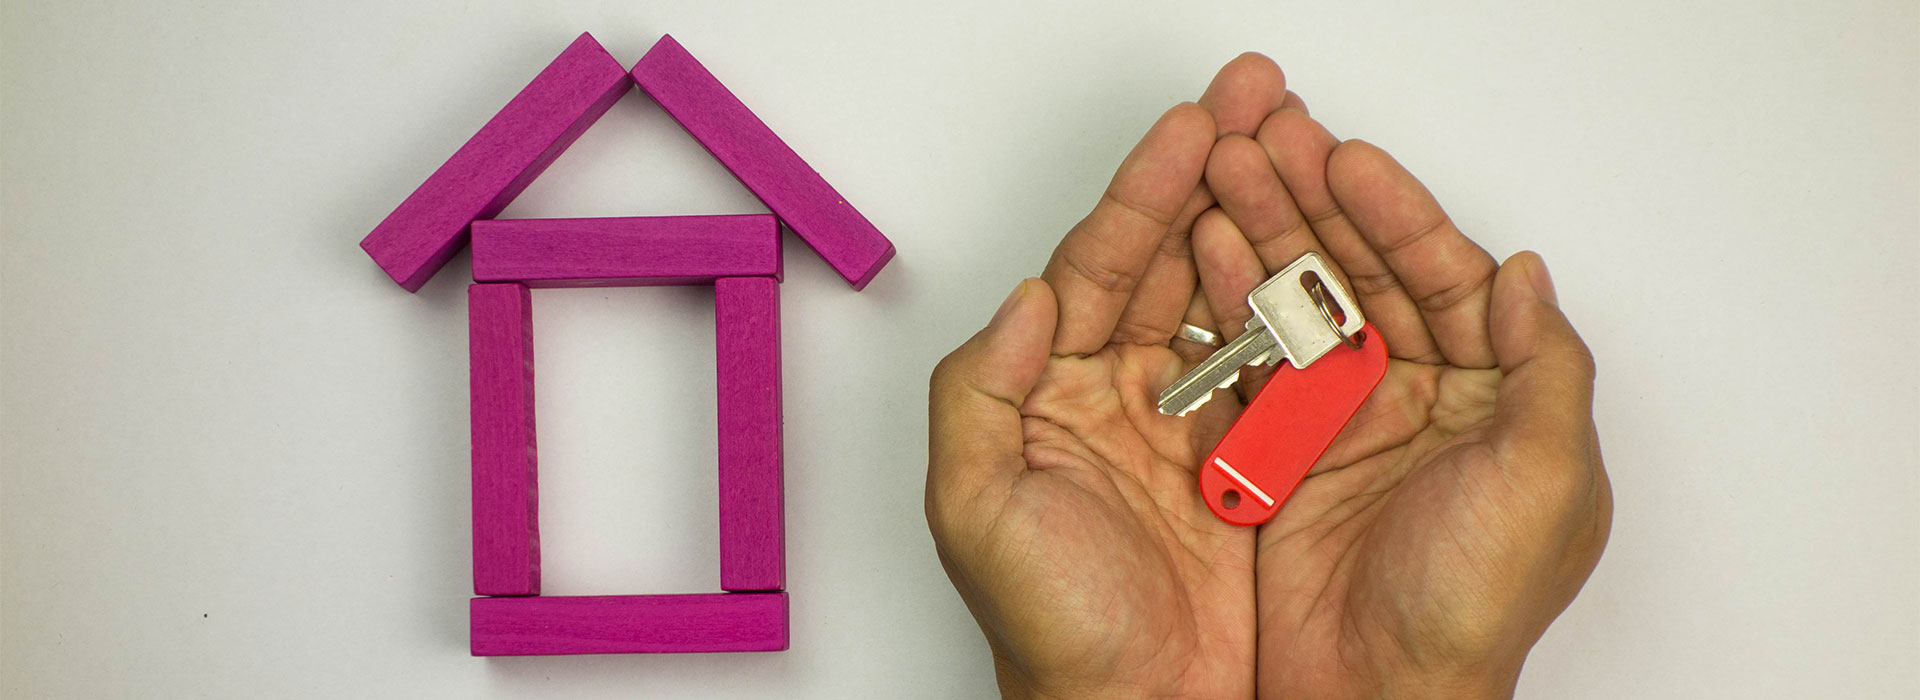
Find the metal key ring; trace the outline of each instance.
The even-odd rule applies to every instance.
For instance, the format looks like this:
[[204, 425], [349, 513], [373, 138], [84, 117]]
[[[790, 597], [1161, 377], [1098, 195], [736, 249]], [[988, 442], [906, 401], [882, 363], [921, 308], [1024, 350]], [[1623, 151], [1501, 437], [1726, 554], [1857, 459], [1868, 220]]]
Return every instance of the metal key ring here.
[[1361, 344], [1355, 340], [1354, 336], [1342, 332], [1339, 324], [1334, 318], [1329, 306], [1326, 289], [1324, 281], [1316, 278], [1309, 290], [1315, 306], [1323, 318], [1341, 339], [1343, 344], [1355, 350], [1361, 349]]

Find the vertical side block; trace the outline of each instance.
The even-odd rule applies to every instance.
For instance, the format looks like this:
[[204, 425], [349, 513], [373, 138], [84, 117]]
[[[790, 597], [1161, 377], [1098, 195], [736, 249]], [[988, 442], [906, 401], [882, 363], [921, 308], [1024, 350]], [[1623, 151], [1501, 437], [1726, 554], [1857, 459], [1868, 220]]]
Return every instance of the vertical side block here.
[[672, 595], [602, 596], [556, 596], [509, 598], [477, 598], [470, 600], [470, 652], [475, 656], [782, 651], [789, 647], [788, 601], [785, 592]]
[[474, 592], [478, 595], [538, 595], [540, 587], [531, 307], [530, 290], [522, 284], [475, 284], [469, 287], [471, 424], [472, 438], [472, 524]]
[[771, 277], [718, 278], [715, 283], [719, 483], [719, 516], [722, 590], [733, 591], [771, 591], [784, 589], [784, 562], [780, 323], [778, 285]]
[[398, 283], [410, 292], [418, 290], [465, 242], [470, 221], [494, 217], [625, 92], [632, 85], [621, 65], [590, 36], [583, 33], [364, 239], [360, 246]]
[[636, 65], [630, 75], [661, 106], [857, 290], [863, 288], [894, 254], [894, 245], [671, 36], [664, 36]]

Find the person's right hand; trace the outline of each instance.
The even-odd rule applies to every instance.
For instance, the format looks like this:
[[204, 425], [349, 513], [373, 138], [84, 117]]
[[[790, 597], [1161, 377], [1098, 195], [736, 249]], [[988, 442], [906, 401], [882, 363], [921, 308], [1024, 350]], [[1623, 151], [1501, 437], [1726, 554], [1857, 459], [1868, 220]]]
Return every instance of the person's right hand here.
[[1158, 414], [1155, 394], [1210, 350], [1186, 341], [1171, 348], [1173, 332], [1198, 298], [1197, 277], [1187, 242], [1193, 218], [1213, 202], [1201, 182], [1208, 153], [1220, 133], [1251, 133], [1272, 110], [1297, 102], [1270, 60], [1249, 54], [1225, 66], [1198, 102], [1170, 109], [1124, 161], [1095, 209], [1062, 240], [1040, 279], [1023, 281], [985, 329], [942, 361], [932, 377], [926, 514], [943, 564], [989, 640], [1005, 696], [1245, 698], [1254, 692], [1253, 531], [1213, 518], [1195, 488], [1195, 465], [1240, 407], [1227, 397], [1184, 420]]
[[[1207, 111], [1187, 103], [1167, 112], [1129, 156], [1096, 209], [1064, 238], [1040, 280], [1024, 280], [984, 329], [942, 361], [931, 377], [927, 517], [941, 561], [989, 640], [1003, 693], [1006, 697], [1249, 697], [1254, 680], [1253, 531], [1212, 518], [1193, 487], [1197, 447], [1218, 438], [1200, 423], [1159, 415], [1152, 392], [1179, 375], [1186, 361], [1167, 344], [1194, 290], [1191, 274], [1184, 288], [1138, 284], [1197, 184], [1216, 132]], [[1142, 312], [1140, 294], [1176, 295], [1181, 304]]]
[[1607, 542], [1612, 498], [1591, 415], [1594, 364], [1587, 348], [1558, 307], [1553, 286], [1541, 257], [1522, 252], [1501, 265], [1459, 231], [1427, 190], [1384, 151], [1361, 141], [1340, 142], [1300, 109], [1281, 109], [1268, 118], [1254, 138], [1226, 135], [1211, 152], [1206, 180], [1221, 205], [1196, 221], [1193, 241], [1204, 292], [1225, 336], [1232, 337], [1249, 314], [1244, 299], [1252, 287], [1305, 252], [1319, 252], [1332, 263], [1384, 340], [1392, 358], [1385, 378], [1272, 521], [1260, 527], [1256, 559], [1260, 698], [1510, 697], [1527, 652], [1585, 583]]

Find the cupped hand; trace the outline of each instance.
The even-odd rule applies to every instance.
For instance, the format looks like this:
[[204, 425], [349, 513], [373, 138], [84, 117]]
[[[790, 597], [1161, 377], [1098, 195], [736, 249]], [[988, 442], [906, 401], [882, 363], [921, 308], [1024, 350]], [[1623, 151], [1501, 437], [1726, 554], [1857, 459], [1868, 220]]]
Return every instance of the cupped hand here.
[[1247, 316], [1243, 299], [1253, 286], [1306, 251], [1318, 252], [1333, 261], [1392, 356], [1386, 377], [1273, 520], [1258, 529], [1257, 564], [1259, 696], [1269, 698], [1510, 697], [1527, 652], [1583, 585], [1605, 547], [1611, 516], [1611, 494], [1591, 416], [1594, 360], [1559, 308], [1546, 267], [1537, 255], [1522, 252], [1501, 265], [1459, 231], [1427, 190], [1385, 152], [1363, 141], [1340, 142], [1301, 110], [1283, 108], [1267, 118], [1254, 138], [1229, 134], [1213, 149], [1205, 178], [1220, 205], [1197, 220], [1192, 240], [1208, 306], [1230, 338]]
[[1010, 697], [1251, 697], [1254, 683], [1254, 531], [1225, 524], [1212, 516], [1196, 492], [1194, 465], [1231, 422], [1240, 406], [1227, 399], [1184, 420], [1158, 414], [1156, 394], [1209, 349], [1171, 337], [1191, 310], [1205, 323], [1188, 237], [1194, 218], [1214, 202], [1201, 181], [1211, 146], [1222, 133], [1253, 133], [1267, 113], [1299, 100], [1286, 91], [1278, 69], [1263, 57], [1243, 55], [1221, 71], [1198, 104], [1183, 104], [1166, 113], [1126, 159], [1094, 210], [1067, 234], [1039, 279], [1023, 281], [983, 330], [941, 362], [932, 379], [927, 515], [942, 562], [989, 640], [1003, 692]]

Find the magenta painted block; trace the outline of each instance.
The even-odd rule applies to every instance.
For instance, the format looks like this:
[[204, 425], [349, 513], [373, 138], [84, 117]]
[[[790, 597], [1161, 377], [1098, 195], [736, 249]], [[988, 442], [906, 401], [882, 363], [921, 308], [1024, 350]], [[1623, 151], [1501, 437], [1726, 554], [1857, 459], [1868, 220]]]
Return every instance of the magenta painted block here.
[[480, 282], [513, 281], [536, 287], [578, 287], [708, 283], [719, 277], [762, 276], [778, 279], [782, 275], [779, 221], [772, 215], [740, 215], [506, 220], [475, 221], [472, 225], [473, 275]]
[[582, 34], [406, 199], [361, 242], [361, 246], [396, 282], [409, 291], [417, 291], [466, 241], [470, 221], [494, 217], [625, 93], [632, 84], [623, 67], [588, 34]]
[[472, 532], [474, 592], [479, 595], [537, 596], [540, 588], [540, 570], [531, 311], [530, 289], [520, 284], [473, 284], [469, 289], [471, 425], [472, 443]]
[[765, 277], [723, 278], [715, 282], [715, 301], [717, 372], [719, 522], [722, 590], [732, 591], [771, 591], [784, 589], [781, 366], [779, 288], [775, 280]]
[[470, 601], [470, 650], [476, 656], [779, 651], [789, 648], [787, 595], [775, 592], [668, 595], [494, 598], [475, 598]]
[[663, 37], [630, 72], [635, 81], [764, 203], [858, 290], [864, 287], [895, 253], [891, 242], [692, 56], [670, 36]]

